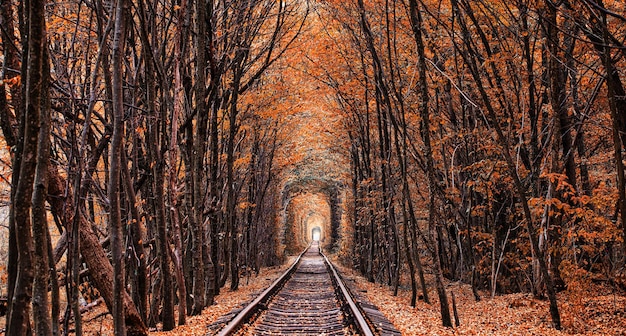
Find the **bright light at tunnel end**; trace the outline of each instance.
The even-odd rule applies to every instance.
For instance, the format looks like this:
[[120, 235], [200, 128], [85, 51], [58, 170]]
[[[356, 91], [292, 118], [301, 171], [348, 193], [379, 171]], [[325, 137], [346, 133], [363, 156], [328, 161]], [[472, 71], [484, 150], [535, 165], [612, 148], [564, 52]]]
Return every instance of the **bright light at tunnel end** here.
[[311, 232], [311, 236], [312, 240], [316, 242], [321, 240], [321, 228], [318, 226], [317, 226], [313, 228]]

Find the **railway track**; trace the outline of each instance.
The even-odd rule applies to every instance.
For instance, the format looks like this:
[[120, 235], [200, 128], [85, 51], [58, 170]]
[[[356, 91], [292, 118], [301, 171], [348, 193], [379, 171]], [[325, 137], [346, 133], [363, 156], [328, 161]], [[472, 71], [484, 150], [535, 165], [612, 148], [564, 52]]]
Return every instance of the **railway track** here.
[[[375, 316], [373, 321], [369, 321], [352, 297], [343, 281], [327, 258], [321, 253], [318, 243], [314, 242], [300, 255], [291, 267], [268, 288], [240, 312], [219, 332], [218, 336], [237, 335], [369, 335], [379, 334], [372, 330], [373, 323], [380, 329], [381, 324]], [[386, 328], [395, 330], [387, 320]], [[371, 306], [362, 311], [371, 310]]]

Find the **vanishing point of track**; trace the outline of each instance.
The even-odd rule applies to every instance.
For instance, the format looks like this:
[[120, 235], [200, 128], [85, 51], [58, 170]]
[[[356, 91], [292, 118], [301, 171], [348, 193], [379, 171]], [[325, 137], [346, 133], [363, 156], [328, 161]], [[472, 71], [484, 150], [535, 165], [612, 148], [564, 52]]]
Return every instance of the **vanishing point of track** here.
[[373, 335], [370, 325], [353, 299], [343, 281], [327, 258], [321, 253], [318, 242], [314, 242], [298, 258], [291, 267], [268, 288], [238, 314], [218, 335], [223, 336], [236, 334], [237, 332], [254, 335]]

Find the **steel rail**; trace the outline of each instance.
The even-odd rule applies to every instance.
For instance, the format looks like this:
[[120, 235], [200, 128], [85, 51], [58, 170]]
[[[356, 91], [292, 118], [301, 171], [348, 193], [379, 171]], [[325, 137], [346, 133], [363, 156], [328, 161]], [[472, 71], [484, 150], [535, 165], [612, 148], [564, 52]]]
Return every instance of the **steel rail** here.
[[[259, 311], [263, 308], [267, 306], [272, 297], [280, 291], [285, 283], [290, 279], [298, 267], [303, 256], [311, 246], [310, 244], [297, 258], [287, 271], [286, 271], [255, 299], [235, 316], [216, 336], [229, 336], [235, 333]], [[322, 252], [320, 247], [319, 254], [322, 256], [331, 276], [332, 281], [336, 288], [336, 293], [345, 304], [347, 312], [353, 319], [354, 325], [362, 336], [373, 336], [374, 334], [363, 314], [353, 299], [349, 291], [343, 281], [334, 267], [327, 257]]]
[[270, 297], [278, 292], [295, 271], [302, 257], [308, 250], [310, 246], [310, 244], [297, 258], [287, 271], [286, 271], [265, 290], [254, 300], [236, 315], [218, 334], [218, 336], [228, 336], [233, 334], [257, 312], [262, 306], [266, 304]]
[[363, 336], [372, 336], [374, 335], [366, 319], [360, 310], [358, 306], [354, 301], [350, 293], [334, 267], [327, 257], [322, 253], [321, 248], [319, 252], [324, 259], [334, 278], [336, 285], [340, 288], [342, 296], [349, 308], [349, 312], [355, 320], [355, 325], [359, 331]]

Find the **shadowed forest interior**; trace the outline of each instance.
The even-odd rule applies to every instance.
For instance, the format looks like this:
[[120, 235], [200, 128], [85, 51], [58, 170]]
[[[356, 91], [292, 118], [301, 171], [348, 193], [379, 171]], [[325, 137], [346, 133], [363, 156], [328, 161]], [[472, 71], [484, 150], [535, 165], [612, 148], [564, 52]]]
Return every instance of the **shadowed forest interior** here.
[[[616, 334], [626, 328], [626, 186], [623, 155], [626, 142], [626, 3], [619, 0], [313, 0], [2, 0], [0, 7], [0, 258], [0, 310], [6, 335], [43, 335], [94, 334], [85, 315], [97, 304], [111, 322], [105, 334], [138, 335], [171, 330], [211, 311], [223, 299], [265, 276], [264, 270], [283, 266], [314, 241], [363, 286], [388, 295], [379, 306], [399, 313], [391, 320], [406, 335], [465, 333], [512, 333], [511, 329], [489, 329], [475, 313], [504, 297], [509, 308], [533, 308], [534, 326], [559, 334]], [[432, 311], [436, 321], [424, 330], [411, 329], [417, 317], [402, 319], [400, 312]], [[394, 297], [402, 298], [402, 305], [390, 307]]]

